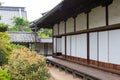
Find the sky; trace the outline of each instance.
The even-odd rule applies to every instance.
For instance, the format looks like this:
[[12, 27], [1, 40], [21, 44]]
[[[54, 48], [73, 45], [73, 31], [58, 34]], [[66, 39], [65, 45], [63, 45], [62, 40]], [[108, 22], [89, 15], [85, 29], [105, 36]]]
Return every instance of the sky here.
[[40, 14], [48, 11], [49, 11], [62, 1], [63, 0], [0, 0], [0, 2], [3, 2], [2, 6], [13, 6], [22, 7], [26, 7], [27, 14], [27, 18], [29, 21], [33, 21], [43, 16]]

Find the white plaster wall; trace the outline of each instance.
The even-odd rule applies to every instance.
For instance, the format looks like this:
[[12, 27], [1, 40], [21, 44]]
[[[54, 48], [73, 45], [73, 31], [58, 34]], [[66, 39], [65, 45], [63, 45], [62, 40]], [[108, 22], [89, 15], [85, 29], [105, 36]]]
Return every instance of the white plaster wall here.
[[120, 65], [120, 29], [116, 30], [113, 30], [109, 31], [109, 62], [111, 63]]
[[76, 35], [72, 35], [71, 38], [71, 54], [72, 56], [76, 56], [77, 58], [76, 51]]
[[40, 49], [39, 53], [43, 55], [44, 55], [44, 44], [40, 43], [39, 47], [40, 45], [40, 48], [39, 51]]
[[66, 33], [73, 32], [74, 32], [74, 19], [73, 18], [69, 18], [66, 23]]
[[97, 60], [97, 32], [92, 32], [94, 33], [90, 33], [90, 59], [95, 60]]
[[89, 28], [93, 28], [105, 26], [106, 24], [106, 19], [105, 15], [106, 17], [105, 12], [105, 7], [100, 7], [102, 6], [98, 7], [93, 9], [92, 10], [89, 15]]
[[67, 55], [71, 55], [70, 48], [71, 44], [70, 43], [70, 36], [67, 36], [67, 40], [66, 44], [67, 42], [67, 47], [66, 52], [67, 50]]
[[62, 52], [61, 47], [61, 38], [57, 38], [57, 52]]
[[109, 58], [108, 53], [108, 41], [109, 43], [108, 38], [108, 31], [103, 31], [105, 32], [99, 32], [99, 61], [106, 62], [108, 62], [108, 56]]
[[52, 55], [52, 44], [48, 44], [48, 54]]
[[54, 31], [54, 35], [58, 35], [58, 24], [55, 24], [53, 27]]
[[56, 53], [56, 47], [57, 49], [56, 42], [56, 38], [54, 38], [53, 47], [54, 45], [54, 53]]
[[87, 15], [83, 13], [81, 14], [79, 14], [76, 18], [76, 31], [84, 30], [87, 29]]
[[80, 44], [79, 49], [80, 47], [79, 51], [80, 49], [80, 57], [83, 58], [87, 59], [87, 34], [81, 34], [80, 37]]
[[65, 22], [63, 21], [61, 21], [59, 25], [59, 34], [64, 34], [65, 32]]
[[65, 36], [62, 36], [62, 54], [65, 54]]
[[120, 23], [120, 0], [113, 0], [113, 2], [109, 7], [109, 24], [112, 25], [110, 24], [115, 24]]
[[79, 34], [77, 35], [76, 36], [76, 53], [78, 57], [82, 57], [80, 55], [81, 53], [80, 48], [81, 44], [80, 43], [81, 37], [80, 36], [82, 35]]
[[62, 52], [62, 38], [59, 38], [59, 52]]

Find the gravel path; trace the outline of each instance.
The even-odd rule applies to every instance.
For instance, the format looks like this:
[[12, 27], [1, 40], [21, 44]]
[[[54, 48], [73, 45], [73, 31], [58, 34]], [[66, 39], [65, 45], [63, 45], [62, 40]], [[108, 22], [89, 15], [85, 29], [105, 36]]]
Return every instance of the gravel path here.
[[50, 80], [82, 80], [82, 79], [75, 77], [73, 77], [73, 75], [69, 73], [64, 72], [66, 71], [60, 70], [57, 68], [53, 67], [49, 67], [49, 70], [52, 77]]

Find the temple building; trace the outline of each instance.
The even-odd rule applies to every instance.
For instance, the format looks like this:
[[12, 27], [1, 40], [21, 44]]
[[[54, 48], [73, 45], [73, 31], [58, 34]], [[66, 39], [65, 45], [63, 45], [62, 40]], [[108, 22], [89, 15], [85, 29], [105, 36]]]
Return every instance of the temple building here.
[[[94, 67], [98, 69], [103, 69], [101, 70], [109, 71], [115, 73], [120, 73], [120, 12], [120, 0], [63, 0], [63, 1], [46, 14], [43, 17], [36, 20], [34, 21], [35, 25], [36, 23], [37, 29], [44, 28], [52, 28], [53, 30], [53, 54], [52, 54], [54, 58], [62, 59], [79, 64], [81, 64]], [[32, 25], [30, 26], [33, 30], [34, 32], [35, 27], [36, 26]]]
[[12, 18], [16, 16], [17, 17], [21, 17], [25, 19], [27, 19], [27, 10], [26, 12], [25, 7], [20, 7], [6, 6], [0, 6], [0, 14], [1, 18], [0, 22], [2, 22], [9, 25], [11, 28], [13, 26], [13, 22]]

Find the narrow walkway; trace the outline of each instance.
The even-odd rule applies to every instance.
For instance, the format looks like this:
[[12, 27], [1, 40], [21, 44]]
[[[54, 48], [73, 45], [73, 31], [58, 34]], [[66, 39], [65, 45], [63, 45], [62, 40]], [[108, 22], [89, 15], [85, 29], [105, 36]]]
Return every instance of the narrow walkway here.
[[106, 72], [101, 70], [95, 69], [94, 68], [81, 65], [74, 63], [68, 61], [55, 58], [51, 57], [47, 57], [48, 61], [55, 64], [66, 68], [67, 70], [67, 68], [73, 70], [75, 72], [77, 72], [81, 74], [86, 75], [86, 77], [89, 76], [95, 78], [95, 80], [97, 79], [98, 80], [120, 80], [120, 75], [118, 75]]

